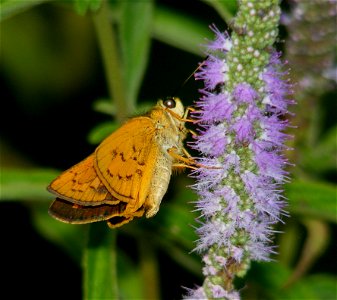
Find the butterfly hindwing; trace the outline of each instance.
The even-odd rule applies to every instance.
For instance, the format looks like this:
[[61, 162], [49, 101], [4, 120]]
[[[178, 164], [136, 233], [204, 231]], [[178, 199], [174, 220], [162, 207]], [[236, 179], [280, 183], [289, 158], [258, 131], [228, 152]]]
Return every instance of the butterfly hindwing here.
[[123, 212], [125, 208], [125, 204], [120, 203], [113, 205], [104, 204], [93, 206], [86, 206], [75, 204], [69, 201], [60, 198], [56, 198], [52, 204], [49, 209], [49, 213], [55, 218], [64, 222], [75, 224], [82, 224], [99, 221], [107, 220], [116, 216], [119, 216]]

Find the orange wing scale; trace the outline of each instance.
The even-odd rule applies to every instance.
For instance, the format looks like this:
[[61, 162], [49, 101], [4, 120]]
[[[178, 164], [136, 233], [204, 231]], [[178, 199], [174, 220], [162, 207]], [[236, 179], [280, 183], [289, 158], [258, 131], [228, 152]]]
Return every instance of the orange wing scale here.
[[159, 150], [154, 140], [155, 128], [152, 120], [145, 117], [141, 117], [131, 120], [127, 123], [118, 131], [107, 138], [96, 150], [96, 157], [95, 164], [97, 172], [102, 181], [111, 194], [116, 198], [128, 203], [128, 208], [133, 211], [137, 211], [144, 203], [149, 191], [150, 187], [153, 169], [156, 160], [154, 158]]

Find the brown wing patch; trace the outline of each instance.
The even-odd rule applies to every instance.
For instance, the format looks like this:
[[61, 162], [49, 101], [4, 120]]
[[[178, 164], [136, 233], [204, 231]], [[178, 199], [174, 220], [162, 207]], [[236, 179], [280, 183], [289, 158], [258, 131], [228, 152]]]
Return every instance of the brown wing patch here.
[[107, 220], [109, 227], [113, 228], [121, 226], [131, 221], [135, 217], [139, 217], [143, 216], [144, 212], [144, 208], [139, 209], [138, 211], [130, 215], [125, 213], [126, 204], [122, 202], [115, 205], [104, 204], [93, 206], [86, 206], [75, 204], [63, 199], [57, 198], [51, 205], [49, 209], [49, 214], [58, 220], [64, 222], [74, 224], [84, 224], [94, 222]]
[[120, 201], [111, 195], [111, 194], [100, 179], [97, 174], [94, 167], [94, 155], [91, 155], [71, 168], [64, 172], [58, 177], [48, 186], [48, 190], [56, 195], [60, 198], [82, 205], [99, 205], [103, 203], [116, 204]]
[[139, 209], [143, 204], [148, 193], [152, 176], [153, 167], [156, 162], [154, 158], [156, 157], [155, 152], [159, 151], [154, 139], [155, 133], [154, 121], [146, 117], [133, 118], [101, 143], [101, 144], [96, 150], [95, 168], [99, 177], [112, 195], [114, 197], [128, 203], [126, 210], [133, 213]]

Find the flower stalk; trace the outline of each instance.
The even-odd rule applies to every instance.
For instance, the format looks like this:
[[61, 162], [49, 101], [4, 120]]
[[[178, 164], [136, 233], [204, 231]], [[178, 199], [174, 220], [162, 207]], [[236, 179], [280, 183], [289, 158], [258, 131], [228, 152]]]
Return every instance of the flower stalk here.
[[200, 237], [195, 250], [202, 253], [204, 265], [203, 272], [205, 278], [202, 286], [194, 290], [190, 290], [187, 299], [240, 299], [240, 295], [235, 289], [233, 282], [236, 276], [244, 276], [252, 260], [267, 261], [274, 248], [270, 243], [274, 231], [272, 226], [281, 220], [282, 215], [286, 214], [283, 209], [285, 204], [282, 194], [282, 185], [287, 179], [287, 173], [284, 168], [288, 162], [282, 154], [286, 147], [284, 143], [288, 137], [283, 131], [288, 126], [284, 116], [288, 113], [287, 106], [293, 102], [287, 99], [291, 85], [283, 79], [288, 73], [283, 72], [279, 54], [272, 48], [278, 33], [278, 26], [280, 15], [279, 0], [257, 1], [242, 0], [233, 26], [234, 30], [231, 37], [226, 33], [220, 32], [215, 26], [211, 27], [216, 37], [207, 47], [207, 58], [196, 74], [196, 79], [204, 82], [200, 100], [195, 104], [200, 108], [196, 115], [201, 125], [200, 134], [192, 146], [203, 154], [202, 164], [209, 167], [199, 169], [193, 174], [198, 180], [193, 187], [200, 196], [195, 206], [201, 215], [200, 226], [197, 231]]

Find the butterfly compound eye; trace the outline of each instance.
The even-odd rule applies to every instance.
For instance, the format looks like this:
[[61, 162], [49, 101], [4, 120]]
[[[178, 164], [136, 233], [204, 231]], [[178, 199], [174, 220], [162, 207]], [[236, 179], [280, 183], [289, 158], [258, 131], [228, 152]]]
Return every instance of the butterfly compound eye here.
[[162, 103], [168, 108], [175, 108], [176, 106], [176, 102], [173, 98], [169, 98], [167, 99]]

